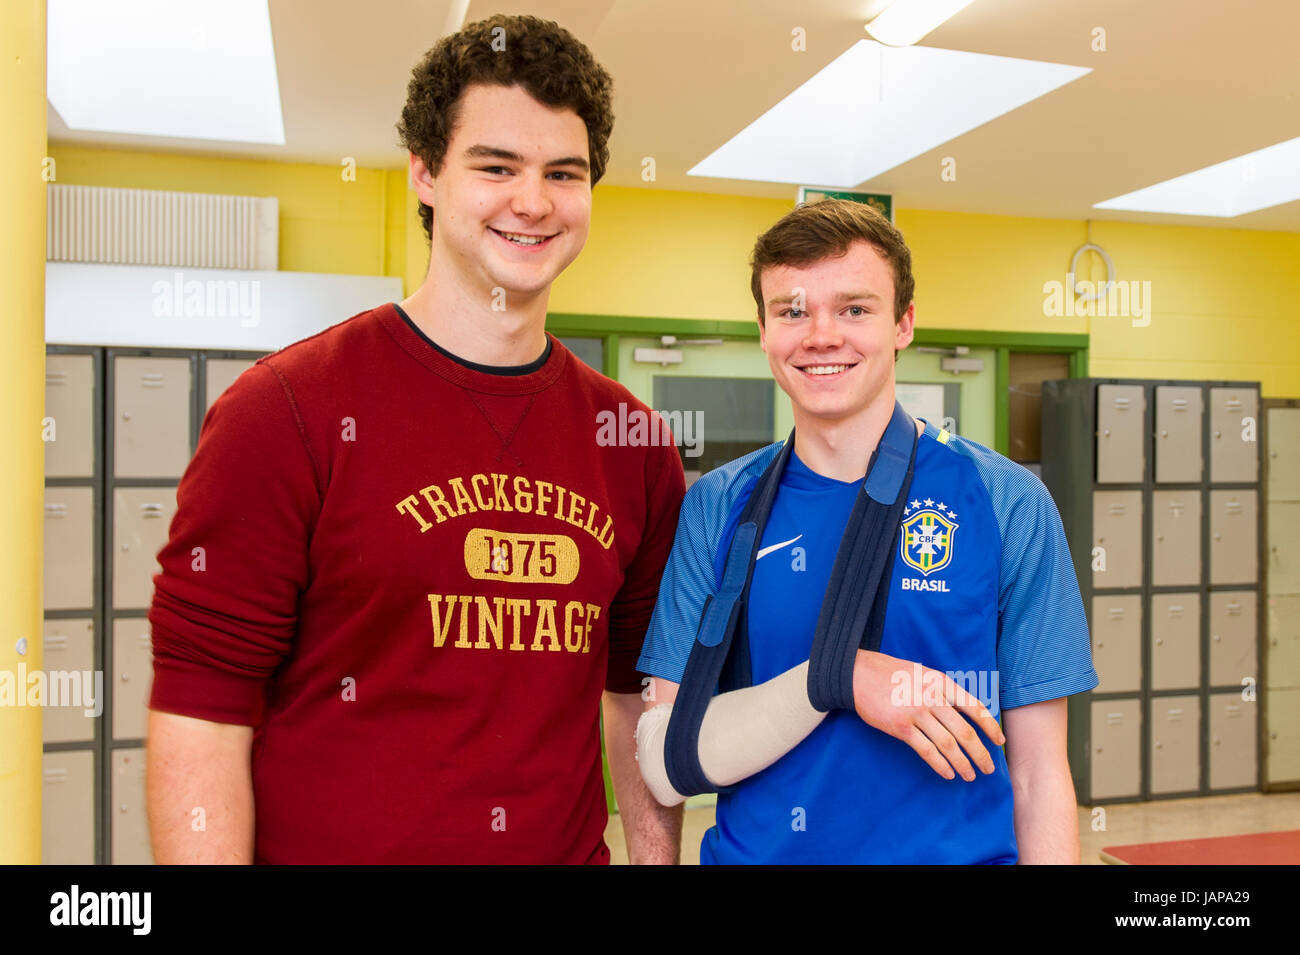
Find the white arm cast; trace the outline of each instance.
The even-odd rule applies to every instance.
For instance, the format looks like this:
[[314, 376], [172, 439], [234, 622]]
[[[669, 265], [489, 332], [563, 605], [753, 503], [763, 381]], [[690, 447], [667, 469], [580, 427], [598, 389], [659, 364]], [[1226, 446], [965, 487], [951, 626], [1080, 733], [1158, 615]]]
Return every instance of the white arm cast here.
[[[698, 744], [699, 763], [709, 781], [718, 786], [729, 786], [770, 766], [805, 739], [827, 715], [813, 708], [807, 696], [808, 661], [762, 684], [714, 696], [702, 721]], [[673, 704], [659, 704], [641, 715], [636, 731], [638, 765], [649, 790], [661, 804], [672, 807], [687, 799], [671, 786], [665, 764], [664, 749]]]

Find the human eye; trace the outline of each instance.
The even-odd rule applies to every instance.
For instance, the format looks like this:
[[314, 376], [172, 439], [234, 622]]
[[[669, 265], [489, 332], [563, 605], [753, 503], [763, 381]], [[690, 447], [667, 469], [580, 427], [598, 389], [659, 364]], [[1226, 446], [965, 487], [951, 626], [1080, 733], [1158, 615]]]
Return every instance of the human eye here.
[[850, 305], [847, 310], [851, 317], [866, 317], [870, 312], [863, 306], [857, 305]]

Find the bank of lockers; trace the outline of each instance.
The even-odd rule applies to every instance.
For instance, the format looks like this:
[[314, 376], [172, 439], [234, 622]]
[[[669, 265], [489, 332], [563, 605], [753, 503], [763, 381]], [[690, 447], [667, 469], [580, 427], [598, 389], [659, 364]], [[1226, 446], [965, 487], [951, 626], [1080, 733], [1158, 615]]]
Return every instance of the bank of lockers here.
[[176, 485], [190, 459], [201, 419], [216, 398], [255, 360], [253, 356], [156, 350], [50, 346], [46, 364], [44, 541], [44, 665], [48, 679], [60, 681], [62, 705], [46, 707], [43, 724], [45, 744], [43, 831], [45, 862], [88, 864], [98, 862], [150, 862], [143, 779], [148, 696], [152, 680], [151, 644], [146, 612], [151, 602], [157, 550], [165, 543], [176, 507]]
[[[1089, 618], [1094, 663], [1100, 682], [1095, 691], [1070, 698], [1070, 759], [1081, 801], [1150, 798], [1256, 788], [1259, 782], [1260, 580], [1259, 389], [1254, 383], [1081, 380], [1045, 382], [1043, 412], [1043, 477], [1061, 512]], [[1300, 441], [1278, 453], [1300, 459]]]

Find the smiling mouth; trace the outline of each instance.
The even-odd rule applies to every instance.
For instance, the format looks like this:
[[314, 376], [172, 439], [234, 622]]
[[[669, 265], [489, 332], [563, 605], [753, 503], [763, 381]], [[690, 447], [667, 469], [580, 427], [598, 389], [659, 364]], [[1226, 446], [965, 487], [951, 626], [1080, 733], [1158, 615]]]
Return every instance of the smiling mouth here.
[[491, 231], [505, 240], [521, 248], [535, 248], [550, 241], [555, 235], [531, 235], [519, 233], [507, 232], [489, 227]]
[[825, 377], [837, 375], [845, 372], [855, 366], [855, 364], [841, 363], [843, 364], [820, 364], [801, 366], [796, 366], [803, 373], [811, 377]]

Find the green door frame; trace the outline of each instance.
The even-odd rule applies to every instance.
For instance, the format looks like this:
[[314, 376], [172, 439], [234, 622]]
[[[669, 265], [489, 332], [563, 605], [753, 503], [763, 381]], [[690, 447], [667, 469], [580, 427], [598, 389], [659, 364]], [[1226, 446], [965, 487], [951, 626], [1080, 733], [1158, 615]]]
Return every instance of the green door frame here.
[[[1007, 455], [1009, 448], [1009, 364], [1011, 352], [1063, 353], [1069, 355], [1069, 378], [1081, 378], [1089, 375], [1089, 335], [1076, 334], [919, 328], [915, 330], [914, 343], [927, 346], [967, 346], [995, 349], [997, 354], [995, 373], [995, 451]], [[620, 336], [657, 337], [665, 335], [707, 337], [742, 341], [759, 339], [757, 322], [594, 315], [566, 313], [550, 313], [547, 320], [547, 329], [556, 336], [597, 337], [604, 342], [604, 374], [617, 381]]]

